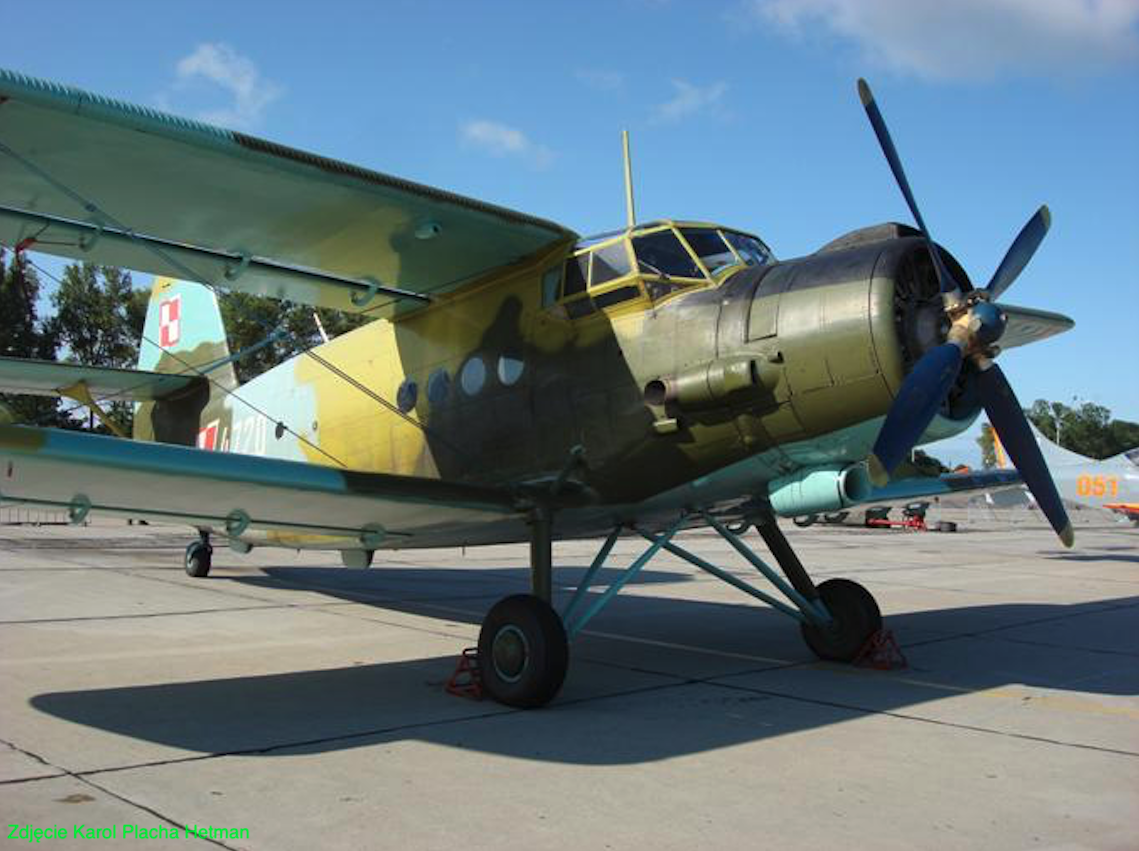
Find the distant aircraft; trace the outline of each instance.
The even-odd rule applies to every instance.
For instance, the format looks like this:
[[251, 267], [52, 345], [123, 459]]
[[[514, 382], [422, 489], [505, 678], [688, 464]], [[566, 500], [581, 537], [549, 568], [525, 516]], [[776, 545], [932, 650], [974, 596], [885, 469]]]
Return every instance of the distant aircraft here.
[[[1139, 446], [1105, 460], [1092, 459], [1064, 449], [1046, 438], [1031, 422], [1030, 427], [1046, 461], [1062, 498], [1071, 502], [1115, 511], [1139, 525]], [[1004, 449], [994, 428], [995, 447], [999, 466], [1003, 468], [1007, 466]]]
[[[1072, 545], [1072, 527], [997, 356], [1073, 327], [1068, 317], [999, 302], [1032, 257], [1051, 224], [1046, 206], [1029, 218], [985, 287], [974, 287], [957, 261], [930, 237], [870, 88], [859, 80], [861, 102], [918, 228], [889, 223], [853, 231], [807, 256], [778, 262], [760, 238], [733, 227], [669, 220], [637, 224], [627, 177], [628, 226], [587, 240], [556, 223], [253, 137], [0, 70], [0, 244], [156, 273], [138, 371], [10, 360], [0, 366], [0, 391], [66, 395], [99, 411], [99, 398], [136, 401], [135, 441], [19, 425], [0, 426], [0, 489], [5, 499], [66, 507], [75, 522], [96, 510], [179, 522], [200, 530], [183, 563], [193, 577], [209, 573], [213, 537], [244, 553], [254, 545], [336, 549], [348, 565], [367, 566], [376, 550], [530, 542], [531, 590], [493, 605], [479, 632], [479, 667], [486, 692], [510, 706], [539, 706], [555, 696], [567, 672], [568, 642], [663, 548], [798, 620], [808, 646], [823, 659], [852, 660], [881, 626], [879, 607], [867, 589], [841, 578], [814, 585], [774, 518], [835, 510], [871, 497], [916, 445], [960, 433], [984, 410], [1003, 432], [1018, 469], [1065, 545]], [[215, 287], [382, 317], [240, 385], [218, 308]], [[677, 530], [709, 525], [786, 597], [782, 601], [675, 544]], [[608, 536], [564, 611], [552, 608], [552, 540]], [[602, 595], [587, 592], [620, 535], [645, 536], [649, 546]], [[756, 526], [783, 575], [761, 560], [740, 536]]]

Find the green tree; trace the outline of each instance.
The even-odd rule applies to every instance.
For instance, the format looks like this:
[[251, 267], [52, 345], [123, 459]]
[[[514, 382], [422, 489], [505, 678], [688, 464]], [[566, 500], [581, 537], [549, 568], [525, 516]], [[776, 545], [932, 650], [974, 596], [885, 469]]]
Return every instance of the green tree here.
[[236, 353], [259, 343], [276, 331], [282, 332], [270, 344], [239, 359], [235, 365], [238, 379], [244, 382], [299, 353], [323, 342], [314, 316], [315, 312], [329, 337], [336, 337], [372, 320], [368, 317], [325, 309], [315, 309], [310, 306], [234, 292], [220, 294], [219, 302], [231, 352]]
[[995, 432], [990, 424], [984, 423], [981, 427], [981, 434], [976, 440], [981, 449], [982, 455], [982, 466], [986, 469], [991, 469], [997, 466], [998, 462], [994, 437]]
[[56, 313], [52, 321], [61, 344], [66, 347], [69, 360], [87, 365], [126, 368], [133, 368], [136, 363], [145, 314], [145, 293], [134, 289], [130, 273], [114, 267], [82, 263], [67, 266], [58, 288], [51, 298]]
[[[41, 282], [22, 254], [7, 255], [0, 249], [0, 356], [54, 360], [58, 343], [50, 324], [37, 315]], [[59, 410], [59, 399], [51, 397], [4, 395], [0, 399], [17, 422], [39, 425], [54, 426], [61, 425], [63, 420]]]
[[1139, 442], [1139, 424], [1123, 420], [1112, 420], [1110, 409], [1087, 401], [1075, 409], [1061, 403], [1038, 399], [1025, 412], [1028, 417], [1047, 438], [1069, 450], [1088, 457], [1099, 459], [1110, 457], [1133, 447]]
[[[68, 265], [52, 298], [55, 313], [50, 322], [54, 335], [66, 352], [69, 361], [91, 366], [133, 368], [136, 364], [147, 304], [147, 292], [134, 289], [130, 273], [114, 267], [84, 263]], [[111, 403], [108, 414], [128, 433], [133, 417], [133, 405], [125, 402]], [[94, 426], [94, 420], [89, 415], [87, 424]]]

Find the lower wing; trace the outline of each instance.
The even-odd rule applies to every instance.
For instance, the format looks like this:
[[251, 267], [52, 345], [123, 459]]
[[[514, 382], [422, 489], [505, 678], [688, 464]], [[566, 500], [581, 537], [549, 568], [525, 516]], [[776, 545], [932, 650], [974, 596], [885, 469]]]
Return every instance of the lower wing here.
[[313, 464], [119, 439], [65, 430], [0, 425], [0, 498], [6, 501], [65, 508], [74, 523], [95, 511], [181, 523], [238, 537], [253, 531], [346, 539], [365, 549], [426, 545], [484, 538], [487, 526], [522, 523], [522, 514], [515, 495], [507, 490], [417, 477], [347, 471]]

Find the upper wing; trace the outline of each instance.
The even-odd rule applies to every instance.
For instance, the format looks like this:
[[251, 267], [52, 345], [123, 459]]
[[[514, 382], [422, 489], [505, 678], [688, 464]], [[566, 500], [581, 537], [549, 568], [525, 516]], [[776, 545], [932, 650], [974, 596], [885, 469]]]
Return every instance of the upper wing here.
[[504, 490], [414, 477], [345, 471], [319, 465], [118, 439], [76, 432], [20, 426], [0, 426], [0, 492], [5, 500], [67, 508], [73, 520], [80, 520], [92, 510], [147, 517], [215, 529], [236, 536], [252, 531], [332, 536], [369, 548], [433, 545], [487, 539], [487, 527], [522, 523], [514, 495]]
[[77, 385], [85, 385], [86, 391], [102, 400], [154, 401], [167, 398], [204, 384], [207, 379], [197, 374], [168, 374], [137, 370], [83, 366], [22, 358], [0, 357], [0, 392], [18, 394], [48, 396], [70, 396]]
[[376, 309], [375, 293], [393, 287], [413, 298], [448, 291], [494, 270], [572, 241], [576, 234], [552, 222], [231, 131], [119, 102], [0, 69], [0, 242], [11, 246], [33, 237], [38, 250], [342, 310]]

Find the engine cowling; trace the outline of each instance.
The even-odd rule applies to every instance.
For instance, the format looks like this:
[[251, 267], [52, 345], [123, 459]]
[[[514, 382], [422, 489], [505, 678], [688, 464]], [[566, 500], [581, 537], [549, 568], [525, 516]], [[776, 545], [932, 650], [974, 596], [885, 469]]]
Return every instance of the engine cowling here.
[[778, 516], [789, 517], [834, 511], [866, 501], [872, 492], [872, 486], [865, 463], [848, 465], [829, 465], [804, 469], [785, 477], [772, 481], [769, 485], [769, 498], [772, 509]]

